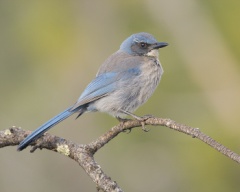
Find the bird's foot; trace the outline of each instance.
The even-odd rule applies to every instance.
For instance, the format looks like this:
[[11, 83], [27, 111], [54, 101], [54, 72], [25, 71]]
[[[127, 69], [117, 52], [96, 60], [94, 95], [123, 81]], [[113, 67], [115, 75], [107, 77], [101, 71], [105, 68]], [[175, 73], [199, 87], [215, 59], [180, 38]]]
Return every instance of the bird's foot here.
[[[119, 121], [121, 126], [123, 127], [124, 122], [128, 121], [129, 120], [131, 119], [126, 119], [118, 117], [116, 117], [118, 121]], [[131, 133], [132, 128], [128, 128], [130, 129], [125, 129], [122, 131], [127, 133], [127, 134]]]
[[142, 126], [142, 130], [145, 132], [149, 132], [150, 130], [151, 129], [147, 129], [145, 126], [145, 124], [146, 126], [145, 121], [152, 117], [154, 116], [150, 115], [145, 115], [141, 117], [134, 115], [134, 118], [139, 121], [140, 121]]
[[141, 117], [140, 117], [136, 115], [135, 115], [131, 117], [133, 117], [133, 118], [141, 122], [143, 132], [144, 131], [145, 132], [149, 132], [150, 130], [151, 129], [147, 129], [145, 125], [146, 125], [145, 121], [154, 116], [150, 115], [145, 115]]
[[[120, 110], [121, 112], [132, 117], [137, 120], [141, 122], [142, 128], [143, 131], [146, 132], [150, 131], [150, 129], [147, 129], [145, 126], [145, 121], [154, 116], [150, 115], [145, 115], [141, 117], [127, 111], [121, 110]], [[119, 120], [119, 121], [125, 123], [123, 122], [127, 120], [126, 119], [122, 119], [119, 117], [116, 118]], [[129, 134], [131, 132], [130, 130]]]
[[35, 145], [31, 148], [30, 153], [31, 153], [35, 152], [36, 149], [41, 149], [42, 151], [41, 144], [42, 143], [40, 143]]

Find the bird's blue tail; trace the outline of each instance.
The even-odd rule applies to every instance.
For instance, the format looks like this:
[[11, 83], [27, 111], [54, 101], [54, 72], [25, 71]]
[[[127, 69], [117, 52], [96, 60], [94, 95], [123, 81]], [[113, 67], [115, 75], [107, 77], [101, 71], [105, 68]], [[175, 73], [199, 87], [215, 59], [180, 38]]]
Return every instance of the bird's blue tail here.
[[71, 110], [72, 106], [61, 113], [54, 117], [44, 124], [38, 128], [25, 138], [19, 145], [17, 149], [19, 151], [20, 151], [27, 147], [30, 143], [38, 138], [42, 135], [48, 130], [54, 126], [70, 116], [77, 111], [75, 110]]

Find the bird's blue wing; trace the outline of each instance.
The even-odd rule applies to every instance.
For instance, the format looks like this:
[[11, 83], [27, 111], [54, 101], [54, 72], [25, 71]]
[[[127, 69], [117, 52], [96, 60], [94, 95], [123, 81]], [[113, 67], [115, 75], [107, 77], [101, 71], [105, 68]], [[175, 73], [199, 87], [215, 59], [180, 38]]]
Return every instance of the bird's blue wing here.
[[101, 74], [98, 76], [89, 84], [81, 95], [76, 103], [71, 110], [73, 110], [85, 104], [92, 102], [108, 95], [115, 91], [115, 90], [120, 88], [117, 86], [119, 81], [131, 81], [131, 78], [133, 78], [141, 73], [141, 70], [138, 68], [131, 68], [129, 69], [124, 71], [118, 72], [110, 72]]
[[[76, 111], [82, 110], [79, 107], [85, 104], [98, 99], [105, 96], [110, 93], [114, 91], [116, 86], [115, 87], [116, 81], [116, 73], [105, 73], [101, 75], [100, 75], [93, 80], [86, 88], [82, 94], [79, 98], [77, 102], [74, 106], [67, 109], [44, 124], [37, 129], [21, 142], [18, 148], [18, 150], [22, 150], [28, 146], [31, 142], [41, 136], [41, 135], [52, 127], [76, 112], [75, 108], [79, 108]], [[83, 113], [80, 111], [80, 115], [81, 114]]]
[[88, 85], [81, 95], [76, 103], [72, 108], [71, 110], [78, 108], [78, 107], [96, 100], [105, 96], [114, 91], [116, 87], [117, 74], [113, 72], [112, 73], [108, 72], [110, 73], [105, 73], [98, 76]]

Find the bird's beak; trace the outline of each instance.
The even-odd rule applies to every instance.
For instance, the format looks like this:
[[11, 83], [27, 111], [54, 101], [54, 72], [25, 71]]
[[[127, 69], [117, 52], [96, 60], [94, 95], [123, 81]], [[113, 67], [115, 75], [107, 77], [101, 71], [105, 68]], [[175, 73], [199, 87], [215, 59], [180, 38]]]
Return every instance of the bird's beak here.
[[152, 45], [152, 49], [157, 49], [162, 48], [168, 46], [168, 43], [164, 42], [158, 42]]

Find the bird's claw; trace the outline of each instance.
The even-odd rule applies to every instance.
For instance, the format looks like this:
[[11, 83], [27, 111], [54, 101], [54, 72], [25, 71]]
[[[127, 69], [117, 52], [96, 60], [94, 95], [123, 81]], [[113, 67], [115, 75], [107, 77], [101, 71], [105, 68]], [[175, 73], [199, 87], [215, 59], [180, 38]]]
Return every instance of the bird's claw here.
[[137, 116], [133, 114], [131, 114], [132, 117], [137, 120], [141, 122], [143, 132], [144, 131], [145, 132], [149, 132], [150, 130], [151, 129], [146, 129], [145, 125], [145, 121], [154, 116], [150, 115], [145, 115], [141, 117]]
[[[145, 115], [141, 117], [137, 116], [133, 114], [131, 114], [132, 117], [137, 120], [141, 122], [142, 128], [143, 131], [145, 132], [149, 132], [150, 130], [151, 129], [147, 129], [145, 126], [145, 121], [154, 116], [150, 115]], [[126, 121], [130, 120], [128, 119], [123, 119], [119, 117], [116, 118], [120, 121], [121, 125], [122, 124]], [[123, 131], [124, 132], [130, 133], [132, 128], [130, 128]], [[130, 115], [129, 113], [126, 114]]]
[[141, 121], [142, 129], [144, 132], [149, 132], [150, 130], [151, 129], [147, 129], [145, 126], [145, 121], [154, 116], [151, 115], [145, 115], [141, 117], [140, 116], [138, 120]]
[[141, 121], [142, 129], [144, 132], [149, 132], [150, 130], [151, 129], [147, 129], [145, 126], [145, 121]]
[[[126, 119], [118, 117], [117, 118], [120, 123], [122, 127], [124, 123], [125, 122], [129, 120], [130, 119]], [[131, 133], [132, 129], [133, 128], [127, 128], [129, 129], [125, 129], [122, 131], [128, 134]]]
[[132, 129], [133, 128], [127, 128], [129, 129], [125, 129], [122, 131], [128, 134], [131, 133]]

